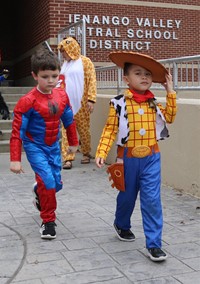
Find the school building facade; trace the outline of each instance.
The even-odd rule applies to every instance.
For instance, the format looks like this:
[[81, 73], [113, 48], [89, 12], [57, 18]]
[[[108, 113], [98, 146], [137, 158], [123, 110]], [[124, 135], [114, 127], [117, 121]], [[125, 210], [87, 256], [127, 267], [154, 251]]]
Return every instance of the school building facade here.
[[[1, 68], [7, 67], [11, 72], [11, 78], [14, 86], [30, 86], [34, 85], [31, 75], [30, 58], [36, 48], [40, 47], [43, 41], [47, 41], [52, 49], [57, 52], [58, 35], [60, 31], [82, 19], [86, 21], [86, 54], [93, 61], [96, 66], [109, 65], [113, 64], [108, 60], [108, 54], [115, 50], [131, 50], [145, 53], [159, 59], [165, 59], [195, 55], [199, 55], [200, 37], [199, 27], [200, 19], [200, 0], [145, 0], [141, 1], [125, 0], [75, 0], [71, 1], [61, 0], [6, 0], [1, 10], [0, 28], [1, 32], [0, 43]], [[199, 91], [194, 92], [186, 91], [185, 99], [180, 97], [182, 93], [178, 93], [178, 113], [174, 124], [170, 125], [170, 140], [159, 143], [162, 153], [162, 183], [200, 197], [200, 153], [199, 149], [200, 133], [200, 110]], [[110, 95], [101, 94], [99, 90], [97, 101], [91, 123], [92, 145], [92, 154], [94, 155], [107, 115]], [[115, 146], [113, 146], [106, 162], [114, 162], [116, 154]]]
[[200, 16], [200, 5], [199, 0], [145, 0], [141, 1], [121, 0], [81, 0], [77, 1], [55, 0], [21, 0], [17, 1], [7, 0], [5, 4], [1, 21], [7, 24], [0, 28], [2, 30], [0, 42], [1, 68], [8, 67], [11, 71], [11, 78], [16, 86], [25, 85], [30, 85], [30, 58], [35, 49], [39, 47], [43, 41], [47, 41], [53, 50], [57, 52], [58, 33], [62, 29], [83, 19], [86, 21], [86, 55], [91, 58], [95, 65], [99, 66], [112, 63], [108, 60], [108, 55], [111, 51], [118, 50], [129, 50], [145, 53], [159, 59], [163, 59], [195, 55], [199, 54], [200, 38], [199, 28]]

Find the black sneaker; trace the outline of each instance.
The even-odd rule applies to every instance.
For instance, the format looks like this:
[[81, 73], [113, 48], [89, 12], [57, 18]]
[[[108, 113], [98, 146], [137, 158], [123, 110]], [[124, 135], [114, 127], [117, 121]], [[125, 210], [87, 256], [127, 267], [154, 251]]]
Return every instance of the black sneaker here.
[[168, 255], [159, 248], [149, 248], [151, 249], [147, 249], [147, 256], [150, 257], [151, 260], [155, 262], [163, 261], [166, 260], [167, 256]]
[[54, 239], [56, 238], [56, 234], [55, 227], [56, 226], [55, 222], [48, 222], [46, 223], [42, 223], [40, 230], [42, 240], [43, 239]]
[[33, 202], [34, 205], [38, 211], [41, 211], [41, 208], [38, 194], [37, 193], [37, 183], [34, 183], [32, 192], [34, 197]]
[[130, 242], [135, 240], [135, 236], [131, 230], [129, 229], [130, 230], [125, 230], [121, 229], [115, 224], [114, 223], [114, 227], [116, 231], [117, 235], [120, 240]]

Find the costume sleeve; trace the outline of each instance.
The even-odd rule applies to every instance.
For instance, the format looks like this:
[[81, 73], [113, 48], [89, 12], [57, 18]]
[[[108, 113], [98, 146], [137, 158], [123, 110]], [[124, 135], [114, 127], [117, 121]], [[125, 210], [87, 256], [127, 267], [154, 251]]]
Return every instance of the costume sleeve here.
[[166, 97], [166, 107], [164, 107], [160, 104], [158, 104], [158, 106], [163, 114], [167, 123], [172, 123], [174, 122], [177, 111], [176, 98], [176, 93], [168, 93]]
[[104, 159], [105, 160], [109, 152], [118, 132], [118, 117], [114, 108], [112, 104], [111, 103], [110, 108], [108, 118], [102, 133], [97, 149], [96, 153], [96, 157], [99, 157]]
[[76, 128], [76, 124], [74, 118], [72, 109], [69, 102], [69, 99], [66, 93], [67, 99], [67, 103], [64, 111], [61, 117], [61, 119], [66, 130], [67, 139], [68, 139], [69, 146], [77, 146], [78, 144], [78, 138]]
[[28, 98], [24, 97], [22, 97], [18, 102], [14, 109], [13, 115], [12, 130], [10, 141], [10, 160], [13, 161], [21, 161], [21, 155], [22, 141], [24, 134], [26, 131], [31, 111], [31, 106], [32, 106], [31, 102]]
[[88, 57], [82, 56], [83, 65], [84, 71], [84, 78], [86, 86], [85, 86], [87, 91], [88, 99], [88, 101], [94, 102], [95, 104], [96, 100], [97, 93], [96, 78], [96, 74], [94, 65], [90, 59]]

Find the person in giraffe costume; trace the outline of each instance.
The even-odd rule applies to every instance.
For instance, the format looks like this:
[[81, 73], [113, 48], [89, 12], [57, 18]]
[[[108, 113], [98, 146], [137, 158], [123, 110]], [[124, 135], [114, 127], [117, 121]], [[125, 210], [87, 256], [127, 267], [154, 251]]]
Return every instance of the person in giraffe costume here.
[[[90, 127], [90, 115], [93, 111], [96, 100], [96, 95], [97, 91], [96, 84], [96, 74], [94, 66], [92, 62], [88, 57], [81, 55], [81, 49], [79, 44], [75, 38], [71, 37], [65, 37], [58, 45], [58, 50], [61, 52], [64, 59], [64, 62], [61, 68], [59, 86], [65, 88], [70, 100], [76, 123], [77, 129], [79, 136], [80, 146], [80, 150], [83, 155], [81, 162], [82, 164], [86, 164], [90, 163], [91, 140]], [[63, 127], [62, 130], [62, 147], [63, 169], [72, 169], [72, 161], [76, 158], [74, 153], [67, 154], [68, 146], [68, 142]]]

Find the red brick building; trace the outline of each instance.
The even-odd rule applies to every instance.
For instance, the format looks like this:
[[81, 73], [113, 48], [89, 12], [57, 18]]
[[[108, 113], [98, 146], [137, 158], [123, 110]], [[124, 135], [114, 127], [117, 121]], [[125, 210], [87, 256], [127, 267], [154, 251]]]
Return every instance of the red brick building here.
[[58, 32], [69, 25], [83, 18], [86, 22], [86, 55], [89, 56], [96, 65], [101, 65], [108, 61], [108, 53], [114, 50], [131, 50], [145, 53], [160, 59], [164, 59], [185, 56], [196, 55], [200, 53], [199, 49], [200, 43], [200, 32], [199, 28], [200, 18], [200, 4], [199, 0], [145, 0], [141, 1], [121, 0], [81, 0], [77, 1], [55, 0], [21, 0], [17, 1], [7, 0], [2, 11], [1, 22], [1, 29], [0, 48], [2, 60], [1, 67], [8, 67], [11, 71], [11, 76], [15, 83], [15, 85], [28, 84], [30, 76], [30, 57], [34, 50], [44, 41], [48, 41], [55, 52], [56, 50]]

